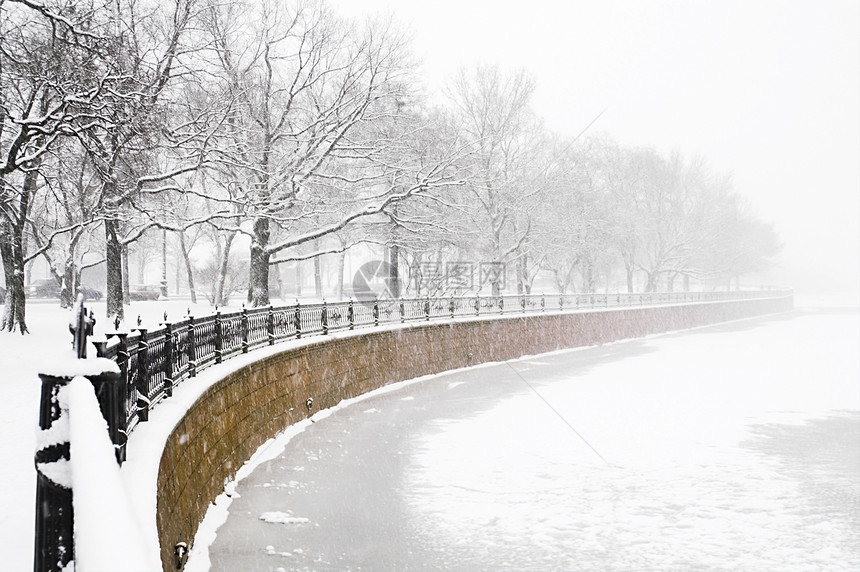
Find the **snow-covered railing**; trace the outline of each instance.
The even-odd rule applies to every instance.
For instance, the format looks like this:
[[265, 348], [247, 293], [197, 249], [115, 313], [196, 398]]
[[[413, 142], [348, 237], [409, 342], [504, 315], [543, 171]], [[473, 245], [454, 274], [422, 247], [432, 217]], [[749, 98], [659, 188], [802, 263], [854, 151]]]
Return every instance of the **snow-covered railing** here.
[[[103, 358], [87, 359], [87, 337], [92, 334], [93, 318], [87, 315], [80, 296], [69, 325], [73, 338], [73, 352], [44, 366], [40, 374], [41, 392], [37, 449], [35, 453], [36, 479], [36, 514], [34, 568], [35, 572], [71, 570], [157, 570], [161, 564], [139, 544], [140, 534], [120, 479], [119, 468], [125, 450], [115, 445], [126, 441], [115, 416], [128, 406], [119, 399], [122, 387], [120, 371], [115, 361]], [[115, 560], [116, 551], [104, 548], [121, 546], [126, 565]]]
[[[161, 324], [157, 329], [136, 328], [129, 332], [107, 333], [105, 341], [95, 342], [99, 356], [116, 362], [120, 371], [124, 415], [119, 416], [119, 434], [124, 438], [139, 423], [147, 420], [152, 407], [162, 400], [171, 396], [175, 386], [206, 368], [252, 349], [306, 336], [325, 335], [335, 331], [399, 323], [472, 317], [567, 311], [586, 309], [692, 303], [784, 296], [790, 292], [782, 289], [759, 289], [741, 291], [534, 295], [487, 297], [478, 296], [433, 298], [387, 299], [263, 307], [215, 314], [200, 318], [191, 316], [177, 322]], [[118, 446], [124, 459], [124, 440]]]
[[[664, 305], [787, 297], [792, 291], [779, 288], [725, 292], [705, 292], [588, 294], [369, 300], [256, 308], [195, 318], [190, 316], [152, 330], [139, 327], [130, 332], [114, 332], [95, 343], [99, 358], [85, 360], [87, 343], [94, 321], [79, 299], [70, 328], [74, 338], [74, 353], [69, 359], [43, 371], [39, 447], [35, 457], [37, 472], [37, 510], [35, 571], [62, 571], [75, 559], [75, 569], [118, 569], [100, 553], [100, 543], [119, 538], [129, 538], [123, 545], [133, 552], [137, 547], [127, 544], [138, 537], [128, 513], [121, 508], [126, 499], [119, 489], [116, 468], [124, 460], [127, 435], [137, 424], [147, 420], [152, 406], [172, 395], [174, 386], [205, 368], [256, 348], [306, 336], [328, 334], [334, 331], [420, 321], [447, 320], [547, 312], [571, 312], [583, 309]], [[155, 561], [140, 565], [148, 557], [142, 548], [141, 556], [128, 561], [130, 568], [157, 568]], [[177, 562], [180, 566], [185, 556], [181, 542], [176, 548]]]

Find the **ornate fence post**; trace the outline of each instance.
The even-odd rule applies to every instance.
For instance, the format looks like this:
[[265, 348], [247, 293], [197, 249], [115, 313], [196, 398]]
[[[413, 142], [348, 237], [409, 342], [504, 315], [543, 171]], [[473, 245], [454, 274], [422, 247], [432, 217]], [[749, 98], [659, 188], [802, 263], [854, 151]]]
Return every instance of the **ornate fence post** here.
[[300, 304], [297, 298], [296, 303], [294, 310], [294, 324], [296, 332], [296, 338], [300, 339], [302, 335], [301, 324]]
[[242, 347], [242, 353], [248, 353], [249, 349], [249, 320], [247, 310], [243, 304], [242, 310], [241, 323]]
[[145, 328], [138, 328], [139, 338], [137, 356], [138, 359], [137, 364], [138, 367], [136, 389], [137, 389], [137, 402], [136, 400], [138, 418], [140, 422], [144, 422], [148, 421], [150, 405], [149, 392], [149, 357], [148, 353], [149, 345], [147, 337], [148, 330]]
[[405, 308], [404, 303], [402, 298], [400, 299], [399, 300], [399, 306], [400, 322], [401, 324], [405, 322]]
[[[35, 455], [36, 475], [36, 510], [34, 572], [63, 571], [74, 557], [73, 520], [73, 510], [71, 482], [60, 478], [51, 479], [46, 475], [56, 463], [64, 463], [70, 460], [70, 446], [67, 435], [63, 441], [37, 450]], [[59, 420], [61, 413], [58, 397], [59, 390], [71, 379], [40, 374], [41, 384], [41, 398], [39, 420], [39, 427], [43, 432], [52, 428], [54, 422]]]
[[425, 321], [429, 321], [430, 317], [430, 302], [429, 297], [425, 300], [424, 307]]
[[545, 312], [545, 297], [542, 293], [541, 297], [540, 306], [541, 308], [541, 312]]
[[214, 345], [215, 361], [216, 364], [222, 363], [223, 357], [223, 327], [220, 310], [216, 306], [216, 311], [214, 323], [215, 335]]
[[499, 296], [498, 302], [499, 312], [500, 314], [504, 314], [504, 300], [502, 296]]
[[327, 304], [324, 298], [321, 312], [321, 316], [322, 334], [327, 336], [328, 332], [328, 313]]
[[564, 300], [563, 295], [560, 295], [559, 298], [559, 310], [562, 311], [563, 311], [564, 307]]
[[478, 294], [475, 299], [474, 306], [475, 312], [475, 316], [479, 316], [480, 314], [480, 298]]
[[451, 295], [449, 303], [449, 307], [450, 317], [452, 320], [455, 316], [455, 304], [453, 295]]
[[128, 349], [127, 338], [128, 334], [118, 332], [112, 335], [117, 337], [118, 341], [116, 355], [116, 359], [120, 372], [120, 379], [123, 395], [123, 408], [125, 404], [128, 394], [128, 368], [130, 355]]
[[349, 326], [349, 330], [354, 330], [354, 306], [352, 298], [350, 298], [347, 311], [348, 322]]
[[275, 341], [274, 332], [274, 313], [272, 305], [270, 304], [267, 311], [267, 336], [269, 345], [274, 345]]
[[[63, 466], [70, 460], [69, 433], [65, 430], [52, 433], [35, 453], [36, 487], [34, 571], [41, 572], [65, 570], [74, 557], [74, 533], [73, 494], [70, 470]], [[102, 414], [107, 423], [109, 435], [114, 445], [117, 462], [121, 463], [125, 458], [125, 403], [120, 373], [115, 364], [105, 360], [99, 373], [85, 373], [92, 385]], [[49, 431], [64, 413], [58, 394], [78, 373], [73, 368], [63, 375], [40, 374], [41, 390], [39, 425], [41, 432]], [[81, 361], [86, 358], [87, 337], [91, 335], [95, 321], [91, 313], [87, 318], [82, 297], [78, 297], [76, 321], [71, 327], [76, 358]], [[103, 356], [107, 343], [98, 344], [99, 357]], [[92, 363], [83, 366], [82, 371], [93, 372]]]
[[172, 324], [168, 323], [165, 316], [165, 357], [164, 362], [165, 382], [165, 397], [171, 397], [173, 393], [174, 381], [174, 364], [175, 344], [174, 333]]
[[189, 377], [196, 377], [196, 345], [195, 324], [194, 317], [190, 314], [188, 315], [189, 325], [187, 337], [187, 356]]
[[379, 324], [379, 309], [378, 298], [374, 298], [374, 303], [372, 309], [372, 314], [374, 322], [374, 327], [377, 327]]
[[526, 312], [526, 300], [524, 295], [522, 295], [520, 299], [521, 312], [524, 313]]

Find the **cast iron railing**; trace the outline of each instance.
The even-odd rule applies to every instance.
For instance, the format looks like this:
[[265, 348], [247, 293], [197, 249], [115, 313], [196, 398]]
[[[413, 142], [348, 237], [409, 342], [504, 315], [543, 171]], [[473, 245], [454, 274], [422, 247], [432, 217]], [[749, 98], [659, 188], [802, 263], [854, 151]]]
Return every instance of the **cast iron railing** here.
[[165, 323], [152, 330], [138, 327], [129, 332], [110, 332], [104, 341], [95, 342], [99, 357], [111, 358], [118, 364], [121, 374], [125, 412], [121, 432], [128, 435], [138, 423], [147, 420], [151, 409], [160, 401], [171, 396], [175, 386], [210, 366], [262, 346], [272, 345], [286, 340], [380, 325], [443, 319], [566, 311], [584, 309], [641, 306], [762, 298], [788, 295], [786, 290], [760, 289], [744, 291], [586, 294], [392, 299], [263, 307], [215, 314], [199, 318], [189, 316], [179, 322]]
[[[472, 317], [568, 311], [583, 309], [677, 304], [791, 296], [791, 290], [762, 289], [753, 291], [610, 294], [587, 294], [552, 296], [453, 297], [429, 299], [394, 299], [256, 308], [196, 318], [190, 315], [177, 322], [165, 322], [153, 331], [139, 326], [130, 332], [109, 332], [103, 341], [94, 342], [100, 358], [105, 358], [94, 368], [85, 364], [87, 341], [95, 323], [91, 312], [87, 316], [82, 297], [78, 299], [72, 329], [77, 360], [73, 370], [80, 369], [93, 385], [95, 397], [107, 423], [117, 462], [123, 463], [128, 434], [138, 423], [147, 421], [152, 407], [172, 394], [175, 386], [210, 366], [255, 348], [312, 335], [324, 335], [341, 330], [435, 319], [466, 319]], [[54, 430], [68, 422], [59, 395], [77, 374], [70, 370], [65, 374], [40, 374], [42, 389], [40, 409], [41, 446], [35, 455], [37, 474], [36, 528], [34, 568], [36, 572], [61, 572], [74, 559], [72, 483], [63, 476], [69, 467], [70, 448], [68, 431]], [[180, 543], [175, 547], [176, 567], [181, 568], [187, 555], [187, 545]]]

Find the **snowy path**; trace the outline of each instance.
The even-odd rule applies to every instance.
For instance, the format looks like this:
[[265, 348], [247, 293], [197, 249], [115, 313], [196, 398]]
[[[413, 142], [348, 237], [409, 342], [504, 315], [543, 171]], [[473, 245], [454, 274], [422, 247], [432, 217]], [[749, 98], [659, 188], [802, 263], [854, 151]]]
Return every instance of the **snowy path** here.
[[292, 438], [283, 454], [239, 483], [228, 517], [210, 550], [213, 570], [522, 570], [860, 570], [860, 333], [857, 310], [840, 312], [801, 311], [676, 334], [552, 354], [447, 374], [371, 397], [337, 411]]

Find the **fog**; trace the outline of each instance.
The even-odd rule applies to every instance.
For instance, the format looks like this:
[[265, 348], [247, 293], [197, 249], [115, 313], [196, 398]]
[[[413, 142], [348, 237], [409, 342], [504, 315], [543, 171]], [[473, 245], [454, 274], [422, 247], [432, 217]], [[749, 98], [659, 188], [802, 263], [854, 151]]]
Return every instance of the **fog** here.
[[763, 219], [774, 223], [784, 242], [783, 255], [762, 281], [793, 285], [801, 292], [856, 293], [860, 287], [860, 234], [858, 189], [860, 185], [860, 122], [857, 103], [860, 99], [860, 5], [853, 0], [801, 1], [649, 1], [567, 2], [539, 0], [525, 4], [484, 0], [407, 3], [384, 0], [338, 0], [331, 3], [337, 12], [354, 18], [387, 13], [412, 31], [415, 55], [422, 63], [421, 72], [432, 93], [439, 93], [457, 67], [484, 63], [529, 70], [538, 83], [533, 106], [551, 129], [573, 137], [605, 110], [589, 132], [604, 132], [624, 145], [650, 145], [665, 153], [676, 148], [687, 155], [704, 155], [716, 173], [732, 173], [735, 189], [747, 198]]

